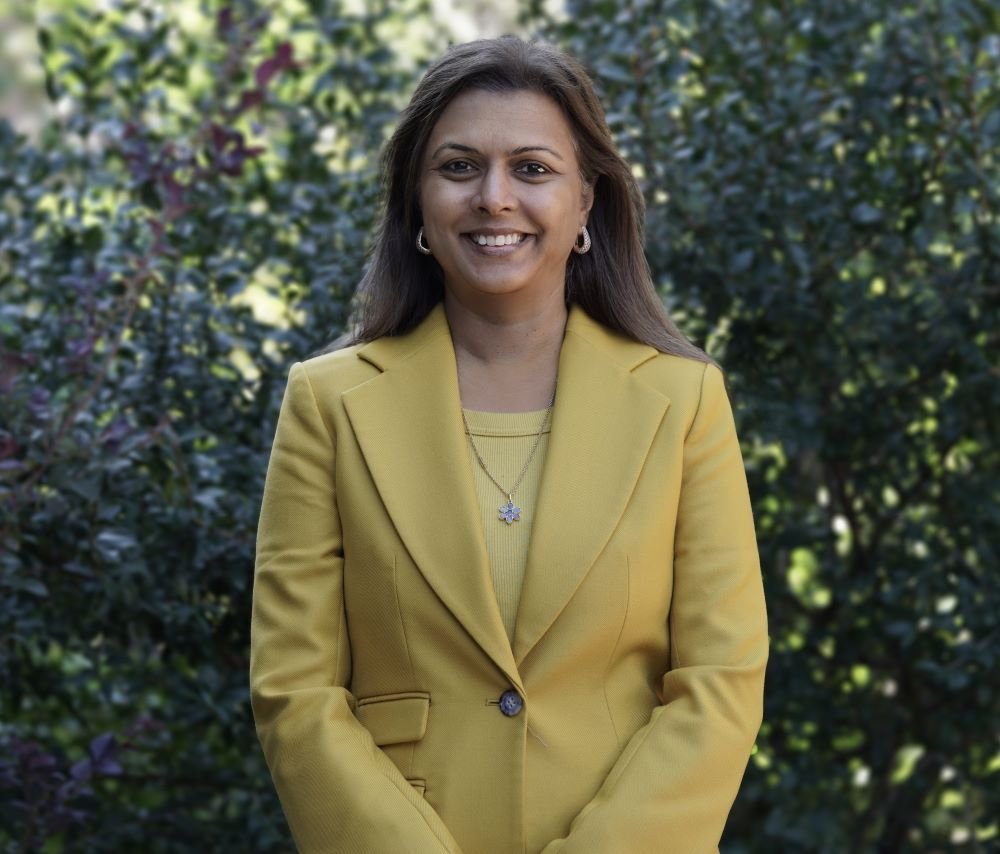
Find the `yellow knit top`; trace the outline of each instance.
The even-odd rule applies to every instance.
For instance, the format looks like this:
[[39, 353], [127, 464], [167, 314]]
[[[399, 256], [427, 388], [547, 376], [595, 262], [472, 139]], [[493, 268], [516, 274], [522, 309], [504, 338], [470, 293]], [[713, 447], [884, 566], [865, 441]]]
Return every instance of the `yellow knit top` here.
[[[515, 505], [520, 508], [520, 520], [509, 524], [500, 517], [500, 507], [507, 503], [507, 498], [482, 469], [469, 444], [468, 453], [479, 501], [485, 544], [490, 561], [493, 585], [508, 638], [512, 641], [519, 600], [523, 581], [530, 533], [536, 507], [536, 499], [550, 432], [550, 423], [545, 429], [538, 448], [522, 480], [512, 496]], [[540, 427], [545, 419], [547, 410], [513, 413], [463, 410], [477, 450], [494, 478], [507, 489], [512, 486], [530, 454]]]

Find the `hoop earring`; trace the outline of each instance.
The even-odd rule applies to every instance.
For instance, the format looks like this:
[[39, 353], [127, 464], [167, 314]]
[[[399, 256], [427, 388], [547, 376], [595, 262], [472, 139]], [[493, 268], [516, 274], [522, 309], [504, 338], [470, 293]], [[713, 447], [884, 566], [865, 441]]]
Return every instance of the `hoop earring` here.
[[583, 243], [581, 244], [578, 238], [573, 247], [573, 251], [580, 255], [588, 253], [592, 246], [592, 241], [587, 228], [583, 225], [579, 236], [582, 236]]
[[416, 246], [419, 252], [426, 255], [430, 255], [432, 250], [423, 242], [424, 233], [424, 229], [422, 226], [418, 232], [416, 239]]

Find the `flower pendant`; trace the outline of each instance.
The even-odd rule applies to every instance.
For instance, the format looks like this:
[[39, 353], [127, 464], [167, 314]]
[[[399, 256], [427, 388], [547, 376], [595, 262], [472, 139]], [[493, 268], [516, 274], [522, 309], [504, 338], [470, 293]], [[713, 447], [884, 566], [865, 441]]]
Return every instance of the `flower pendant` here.
[[509, 525], [516, 521], [520, 521], [521, 508], [515, 506], [510, 496], [507, 503], [499, 508], [499, 518], [505, 521]]

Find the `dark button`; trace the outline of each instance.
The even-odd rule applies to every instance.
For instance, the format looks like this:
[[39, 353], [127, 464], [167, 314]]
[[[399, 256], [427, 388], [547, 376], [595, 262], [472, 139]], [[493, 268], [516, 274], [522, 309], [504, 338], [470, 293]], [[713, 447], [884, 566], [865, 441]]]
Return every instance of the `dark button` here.
[[522, 698], [517, 691], [512, 689], [504, 692], [499, 699], [499, 707], [501, 711], [505, 716], [512, 717], [518, 715], [522, 710], [524, 703]]

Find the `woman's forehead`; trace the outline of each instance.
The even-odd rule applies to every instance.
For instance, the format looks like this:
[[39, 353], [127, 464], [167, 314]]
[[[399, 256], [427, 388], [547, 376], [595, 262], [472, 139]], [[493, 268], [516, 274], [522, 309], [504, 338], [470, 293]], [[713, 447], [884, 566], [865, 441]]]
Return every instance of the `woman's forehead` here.
[[483, 153], [513, 155], [527, 149], [549, 149], [565, 160], [574, 157], [575, 144], [570, 126], [558, 104], [548, 96], [535, 92], [519, 90], [500, 92], [472, 89], [464, 92], [454, 98], [440, 116], [431, 133], [428, 143], [427, 156], [434, 157], [442, 146], [468, 147]]

